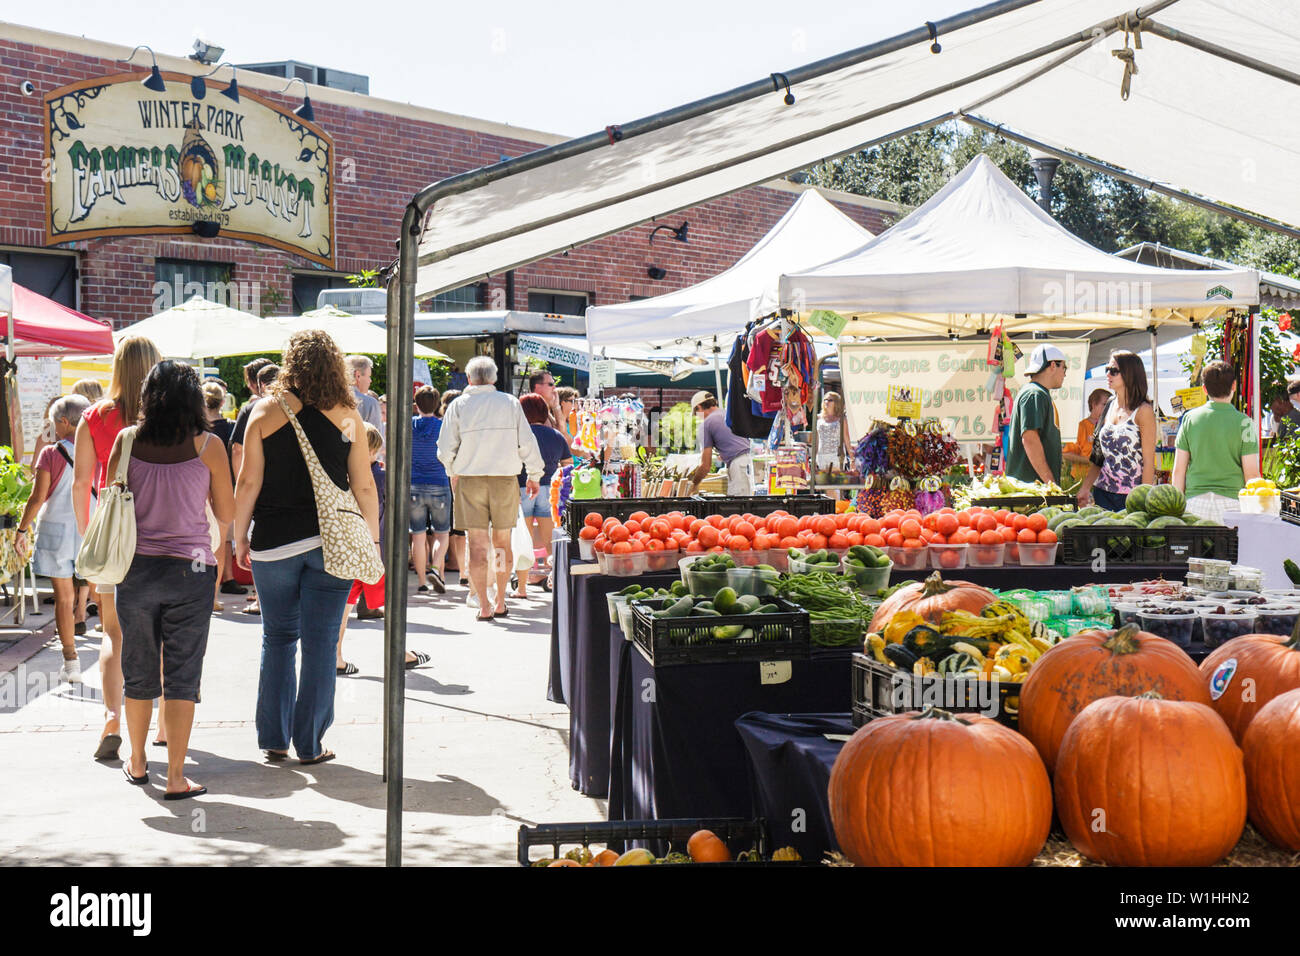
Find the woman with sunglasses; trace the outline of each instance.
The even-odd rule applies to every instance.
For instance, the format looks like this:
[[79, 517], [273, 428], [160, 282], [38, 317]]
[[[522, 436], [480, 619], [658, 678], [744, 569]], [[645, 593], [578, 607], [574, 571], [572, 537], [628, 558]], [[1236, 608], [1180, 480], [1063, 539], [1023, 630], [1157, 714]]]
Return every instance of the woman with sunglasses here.
[[1094, 438], [1094, 452], [1099, 448], [1103, 464], [1092, 463], [1078, 491], [1079, 506], [1086, 505], [1090, 499], [1106, 510], [1123, 512], [1128, 492], [1138, 485], [1154, 483], [1155, 474], [1156, 419], [1153, 406], [1148, 399], [1146, 370], [1140, 358], [1130, 351], [1122, 350], [1112, 353], [1106, 370], [1107, 382], [1115, 396], [1104, 413]]

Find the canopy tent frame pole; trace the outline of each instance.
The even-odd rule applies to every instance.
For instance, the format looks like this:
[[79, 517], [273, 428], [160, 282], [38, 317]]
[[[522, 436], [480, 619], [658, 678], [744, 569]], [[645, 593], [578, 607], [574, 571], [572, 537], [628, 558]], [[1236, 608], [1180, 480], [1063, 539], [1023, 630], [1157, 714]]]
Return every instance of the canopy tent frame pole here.
[[1300, 74], [1219, 45], [1151, 19], [1143, 17], [1138, 27], [1142, 33], [1150, 33], [1168, 40], [1185, 45], [1204, 53], [1214, 56], [1294, 85], [1300, 86]]
[[1159, 397], [1158, 348], [1157, 327], [1153, 324], [1147, 327], [1151, 353], [1152, 404], [1158, 418], [1160, 406]]
[[983, 129], [1026, 146], [1055, 156], [1080, 166], [1240, 221], [1300, 240], [1299, 229], [1174, 188], [1137, 175], [1124, 169], [1042, 141], [1011, 130], [1002, 124], [996, 124], [973, 113], [959, 112], [958, 117], [970, 125]]

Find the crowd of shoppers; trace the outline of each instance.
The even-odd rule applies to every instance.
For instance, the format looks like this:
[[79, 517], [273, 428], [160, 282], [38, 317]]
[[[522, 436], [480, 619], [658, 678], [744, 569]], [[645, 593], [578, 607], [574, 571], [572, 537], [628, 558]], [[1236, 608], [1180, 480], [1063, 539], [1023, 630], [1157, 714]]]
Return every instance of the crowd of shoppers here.
[[[250, 397], [232, 422], [225, 414], [235, 406], [223, 381], [202, 382], [191, 365], [163, 359], [148, 338], [128, 337], [117, 344], [108, 392], [89, 379], [50, 403], [34, 465], [34, 490], [17, 525], [18, 549], [31, 551], [34, 571], [51, 580], [63, 664], [59, 680], [77, 684], [82, 676], [75, 638], [86, 633], [86, 614], [98, 614], [104, 638], [99, 660], [106, 718], [93, 756], [102, 761], [122, 759], [123, 774], [133, 786], [151, 784], [147, 750], [155, 705], [158, 711], [155, 745], [167, 747], [166, 773], [157, 777], [167, 799], [186, 799], [207, 791], [185, 774], [212, 614], [222, 611], [221, 593], [247, 593], [231, 574], [248, 572], [256, 590], [247, 609], [261, 615], [262, 639], [255, 718], [257, 743], [267, 760], [317, 764], [334, 758], [324, 739], [333, 720], [335, 680], [360, 672], [342, 653], [351, 604], [383, 614], [385, 577], [374, 583], [345, 580], [326, 572], [316, 493], [324, 480], [350, 493], [381, 557], [384, 553], [384, 406], [370, 390], [373, 368], [365, 356], [344, 356], [324, 331], [303, 331], [292, 336], [279, 364], [257, 358], [242, 369]], [[547, 587], [553, 525], [550, 507], [550, 477], [574, 455], [574, 393], [543, 374], [520, 400], [496, 388], [496, 362], [482, 355], [467, 362], [463, 391], [419, 387], [413, 395], [409, 541], [415, 595], [446, 600], [452, 569], [482, 621], [509, 616], [508, 599], [527, 600], [530, 587]], [[109, 486], [122, 488], [135, 524], [135, 549], [115, 584], [82, 581], [76, 574], [84, 537], [101, 510], [99, 500]], [[514, 532], [531, 538], [531, 553], [514, 554]], [[407, 668], [428, 664], [429, 654], [410, 651]]]

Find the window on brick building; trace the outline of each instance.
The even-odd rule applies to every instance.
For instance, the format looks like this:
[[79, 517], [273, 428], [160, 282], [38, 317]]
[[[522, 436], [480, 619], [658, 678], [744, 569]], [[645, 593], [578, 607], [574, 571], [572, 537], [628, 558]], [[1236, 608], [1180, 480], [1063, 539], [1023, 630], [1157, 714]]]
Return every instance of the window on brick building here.
[[75, 256], [0, 250], [0, 263], [12, 267], [13, 281], [34, 292], [69, 308], [77, 308], [77, 260]]
[[483, 309], [480, 283], [473, 283], [459, 288], [435, 295], [430, 304], [430, 311], [437, 312], [458, 312], [479, 311]]
[[326, 274], [314, 273], [295, 273], [292, 277], [292, 309], [295, 316], [317, 309], [319, 292], [329, 289], [350, 288], [346, 274]]
[[584, 293], [534, 291], [530, 290], [528, 294], [528, 311], [565, 315], [584, 315], [588, 304], [588, 295]]
[[174, 307], [198, 294], [211, 301], [216, 301], [234, 308], [249, 310], [255, 308], [254, 298], [261, 299], [264, 295], [254, 296], [255, 289], [241, 289], [233, 282], [234, 264], [180, 259], [158, 258], [155, 262], [155, 301], [161, 309]]

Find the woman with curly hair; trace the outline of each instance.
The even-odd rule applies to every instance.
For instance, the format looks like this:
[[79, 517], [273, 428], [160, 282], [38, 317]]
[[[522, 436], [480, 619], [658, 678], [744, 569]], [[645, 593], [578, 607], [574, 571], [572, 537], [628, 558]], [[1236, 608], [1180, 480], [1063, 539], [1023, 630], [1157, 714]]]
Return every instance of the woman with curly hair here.
[[149, 784], [146, 749], [154, 698], [166, 696], [159, 718], [166, 728], [167, 766], [165, 800], [195, 797], [207, 791], [186, 779], [184, 768], [211, 621], [210, 604], [218, 573], [207, 508], [209, 504], [218, 527], [226, 527], [233, 515], [233, 489], [224, 444], [210, 432], [198, 376], [191, 366], [168, 360], [154, 366], [143, 383], [139, 426], [119, 432], [107, 464], [108, 475], [116, 475], [123, 449], [129, 457], [125, 477], [135, 505], [136, 553], [125, 578], [116, 586], [116, 606], [124, 634], [121, 666], [124, 679], [125, 714], [132, 752], [122, 769], [132, 785]]
[[[362, 419], [357, 410], [342, 354], [326, 332], [310, 330], [294, 333], [285, 351], [277, 378], [249, 416], [244, 438], [244, 455], [237, 480], [234, 534], [237, 563], [252, 572], [261, 604], [263, 640], [256, 718], [259, 746], [270, 760], [285, 760], [292, 742], [301, 763], [312, 764], [332, 759], [334, 755], [321, 741], [333, 718], [336, 647], [339, 625], [352, 582], [325, 572], [315, 496], [311, 478], [289, 416], [296, 417], [327, 475], [339, 487], [353, 491], [377, 548], [379, 539], [378, 501]], [[295, 653], [301, 643], [301, 673], [295, 676]]]

